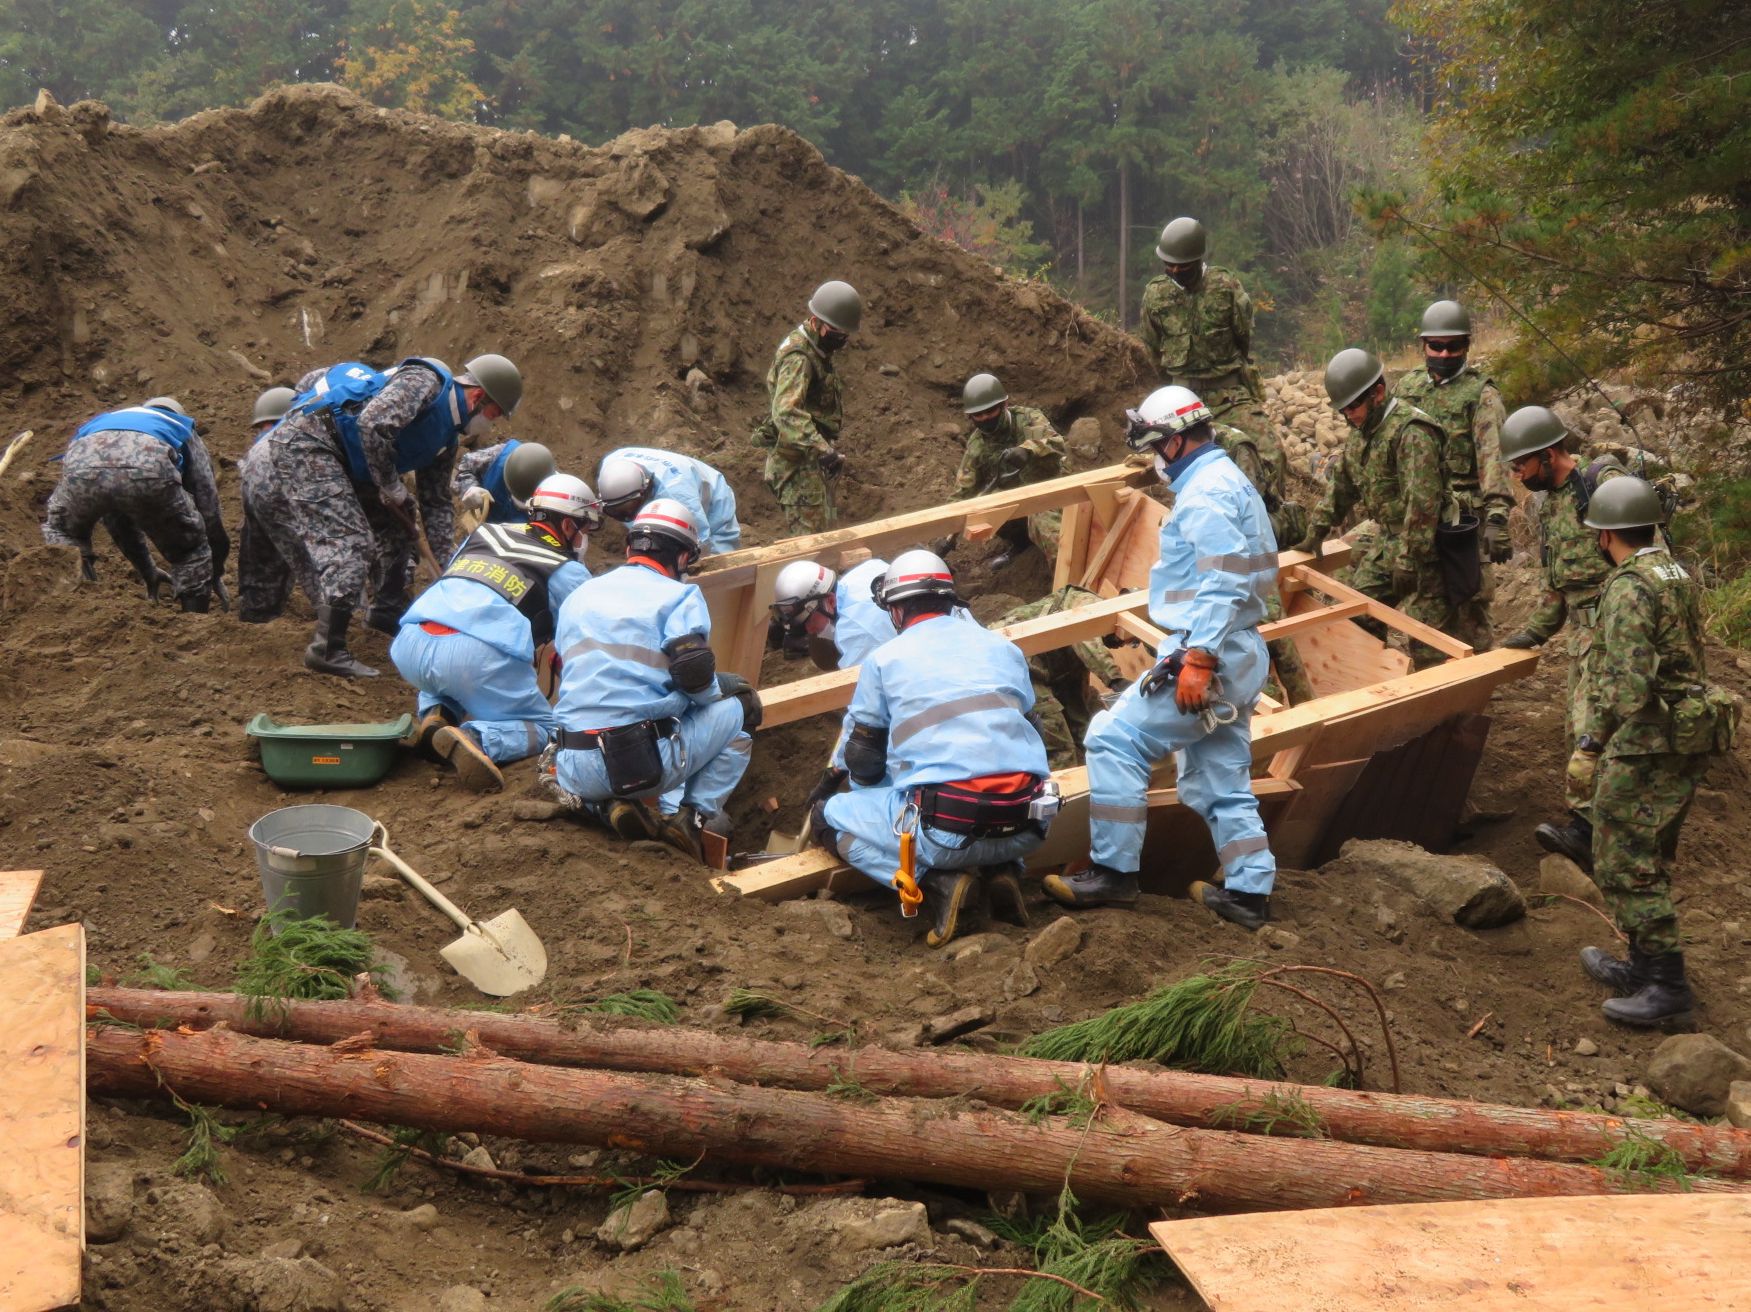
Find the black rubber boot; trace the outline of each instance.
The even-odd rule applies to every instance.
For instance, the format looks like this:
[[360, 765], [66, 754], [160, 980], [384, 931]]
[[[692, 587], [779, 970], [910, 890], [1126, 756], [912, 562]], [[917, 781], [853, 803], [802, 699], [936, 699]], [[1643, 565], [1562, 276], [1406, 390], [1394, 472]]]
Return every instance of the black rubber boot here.
[[1067, 907], [1079, 909], [1109, 905], [1134, 905], [1140, 896], [1137, 872], [1121, 872], [1097, 864], [1079, 872], [1049, 875], [1043, 882], [1044, 891], [1054, 900]]
[[1618, 997], [1627, 997], [1637, 993], [1648, 982], [1645, 974], [1648, 958], [1631, 948], [1627, 959], [1614, 957], [1606, 950], [1589, 945], [1580, 951], [1580, 960], [1584, 970], [1594, 980], [1609, 987]]
[[815, 803], [810, 813], [809, 826], [809, 842], [835, 854], [839, 853], [839, 833], [825, 818], [826, 798]]
[[1534, 834], [1536, 841], [1544, 850], [1567, 857], [1589, 875], [1593, 872], [1592, 844], [1593, 828], [1589, 820], [1580, 814], [1571, 812], [1570, 820], [1562, 825], [1548, 823], [1539, 825]]
[[674, 814], [657, 817], [655, 825], [657, 840], [673, 847], [701, 864], [705, 861], [702, 836], [703, 822], [695, 808], [683, 804]]
[[1644, 986], [1631, 997], [1608, 999], [1601, 1007], [1608, 1020], [1638, 1028], [1683, 1028], [1692, 1022], [1695, 999], [1686, 979], [1682, 952], [1644, 957]]
[[304, 655], [304, 666], [316, 672], [343, 677], [376, 677], [377, 671], [355, 659], [347, 649], [346, 637], [352, 616], [351, 608], [342, 606], [318, 606], [315, 634]]
[[1204, 882], [1195, 882], [1190, 891], [1193, 897], [1220, 917], [1250, 931], [1257, 931], [1270, 921], [1270, 900], [1268, 894], [1238, 892]]
[[606, 823], [618, 836], [627, 841], [656, 840], [659, 836], [657, 819], [642, 802], [630, 799], [613, 799], [606, 803], [605, 814]]
[[919, 879], [926, 905], [933, 917], [933, 924], [926, 936], [928, 947], [939, 948], [950, 942], [961, 928], [978, 882], [977, 875], [972, 870], [949, 871], [930, 870], [923, 873]]
[[1001, 865], [982, 867], [986, 900], [989, 915], [1024, 928], [1028, 927], [1030, 919], [1026, 906], [1020, 879], [1023, 867], [1019, 861]]
[[183, 612], [188, 613], [208, 613], [210, 609], [211, 592], [204, 590], [198, 594], [179, 594], [177, 598]]
[[397, 602], [384, 602], [376, 599], [367, 610], [364, 622], [367, 627], [391, 637], [398, 636], [401, 618], [411, 604], [410, 599]]

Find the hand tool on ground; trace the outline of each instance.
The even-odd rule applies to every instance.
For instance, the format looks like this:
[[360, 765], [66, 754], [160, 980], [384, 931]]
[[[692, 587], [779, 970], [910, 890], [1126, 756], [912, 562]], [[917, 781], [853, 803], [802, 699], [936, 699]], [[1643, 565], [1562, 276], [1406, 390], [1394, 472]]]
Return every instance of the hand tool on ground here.
[[906, 918], [916, 917], [923, 900], [923, 894], [916, 877], [915, 831], [907, 828], [899, 836], [899, 865], [895, 875], [894, 885], [899, 897], [902, 916]]
[[213, 594], [219, 602], [223, 611], [229, 613], [232, 608], [232, 600], [228, 589], [223, 579], [216, 576], [212, 579], [211, 589]]
[[494, 503], [491, 493], [482, 488], [477, 490], [480, 495], [476, 506], [464, 510], [458, 518], [458, 524], [461, 535], [465, 537], [487, 521]]
[[765, 855], [789, 855], [801, 851], [808, 846], [811, 836], [813, 815], [816, 804], [838, 791], [848, 777], [848, 771], [829, 766], [804, 802], [804, 820], [798, 832], [793, 835], [777, 833], [770, 835], [766, 846]]
[[3, 475], [16, 456], [31, 439], [34, 434], [33, 430], [25, 430], [10, 439], [0, 456], [0, 475]]
[[410, 509], [404, 504], [394, 504], [382, 499], [381, 503], [387, 511], [403, 525], [412, 535], [423, 566], [430, 570], [432, 579], [440, 577], [444, 571], [436, 559], [416, 518]]
[[463, 930], [462, 935], [439, 950], [442, 957], [463, 977], [489, 996], [511, 996], [540, 983], [547, 972], [547, 955], [543, 944], [515, 907], [481, 923], [473, 920], [389, 849], [386, 828], [378, 823], [369, 853], [385, 861], [409, 884]]

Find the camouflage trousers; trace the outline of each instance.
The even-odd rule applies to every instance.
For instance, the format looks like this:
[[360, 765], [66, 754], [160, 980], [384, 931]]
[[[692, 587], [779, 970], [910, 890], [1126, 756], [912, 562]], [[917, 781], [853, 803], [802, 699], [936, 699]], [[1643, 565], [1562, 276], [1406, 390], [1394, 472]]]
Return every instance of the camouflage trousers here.
[[92, 439], [73, 444], [64, 461], [61, 479], [49, 498], [42, 536], [52, 545], [74, 545], [88, 560], [93, 554], [90, 535], [100, 522], [143, 582], [150, 583], [157, 573], [148, 542], [157, 548], [169, 566], [174, 592], [179, 596], [205, 597], [212, 585], [213, 557], [206, 527], [194, 503], [169, 462], [158, 458], [143, 466], [95, 461], [82, 450]]
[[290, 426], [263, 441], [268, 448], [273, 480], [290, 513], [286, 532], [300, 543], [314, 579], [316, 604], [356, 609], [369, 582], [372, 586], [374, 609], [405, 609], [414, 569], [416, 547], [412, 532], [383, 507], [370, 489], [362, 498], [334, 445], [323, 436]]
[[1493, 627], [1491, 619], [1491, 610], [1495, 594], [1495, 586], [1487, 557], [1481, 566], [1481, 585], [1477, 594], [1455, 608], [1453, 636], [1468, 644], [1478, 653], [1490, 650], [1494, 647]]
[[[1268, 642], [1267, 647], [1273, 672], [1287, 704], [1297, 705], [1315, 698], [1316, 694], [1297, 647], [1293, 639], [1285, 638]], [[1277, 620], [1283, 617], [1283, 608], [1280, 596], [1273, 591], [1267, 603], [1267, 620]]]
[[[1350, 585], [1372, 598], [1394, 607], [1408, 616], [1443, 632], [1457, 636], [1457, 610], [1447, 598], [1437, 567], [1431, 566], [1421, 571], [1417, 589], [1402, 597], [1396, 592], [1389, 562], [1396, 543], [1388, 537], [1378, 536], [1363, 551], [1360, 559], [1346, 571]], [[1387, 635], [1388, 645], [1408, 652], [1415, 669], [1422, 669], [1443, 662], [1446, 655], [1391, 630]], [[1366, 621], [1362, 627], [1373, 628]]]
[[[1592, 644], [1595, 611], [1590, 607], [1583, 612], [1578, 608], [1571, 608], [1565, 630], [1568, 657], [1567, 684], [1565, 704], [1565, 750], [1572, 750], [1585, 711], [1581, 677], [1584, 656]], [[1570, 808], [1575, 814], [1591, 819], [1592, 798], [1579, 799], [1570, 797]]]
[[837, 515], [833, 491], [828, 480], [819, 468], [811, 465], [788, 470], [775, 466], [774, 457], [768, 457], [765, 477], [785, 516], [788, 536], [797, 536], [823, 532], [835, 526]]
[[1671, 867], [1675, 858], [1680, 831], [1711, 758], [1706, 755], [1660, 754], [1603, 758], [1599, 763], [1593, 802], [1593, 842], [1594, 876], [1620, 929], [1644, 952], [1656, 955], [1680, 951], [1677, 915], [1671, 896]]
[[295, 580], [313, 605], [321, 604], [320, 586], [314, 565], [295, 527], [292, 508], [275, 476], [271, 455], [266, 445], [258, 442], [238, 463], [244, 517], [238, 554], [239, 620], [252, 623], [266, 622], [282, 614]]
[[[1067, 647], [1039, 653], [1028, 660], [1035, 700], [1035, 712], [1052, 770], [1071, 768], [1079, 763], [1079, 748], [1095, 708], [1089, 705], [1088, 676], [1092, 674], [1110, 689], [1124, 682], [1109, 650], [1096, 638]], [[1099, 600], [1097, 594], [1069, 584], [1046, 597], [1008, 611], [992, 625], [997, 628], [1061, 612]]]

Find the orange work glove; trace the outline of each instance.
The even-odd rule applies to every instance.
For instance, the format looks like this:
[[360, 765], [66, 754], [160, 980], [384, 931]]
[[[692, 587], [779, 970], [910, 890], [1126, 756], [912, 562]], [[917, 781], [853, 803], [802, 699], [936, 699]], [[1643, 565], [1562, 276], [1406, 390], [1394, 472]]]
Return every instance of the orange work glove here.
[[1176, 705], [1181, 712], [1190, 714], [1202, 711], [1207, 705], [1211, 681], [1218, 664], [1216, 657], [1206, 650], [1193, 648], [1185, 651], [1182, 666], [1175, 687]]

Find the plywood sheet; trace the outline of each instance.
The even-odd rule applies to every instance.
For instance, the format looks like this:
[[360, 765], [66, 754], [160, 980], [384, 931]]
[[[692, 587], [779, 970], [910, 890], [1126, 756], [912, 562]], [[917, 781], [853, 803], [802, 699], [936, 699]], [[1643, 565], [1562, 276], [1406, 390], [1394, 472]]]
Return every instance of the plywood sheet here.
[[78, 923], [0, 942], [0, 998], [5, 998], [5, 1024], [0, 1027], [0, 1117], [4, 1118], [6, 1149], [0, 1156], [0, 1307], [10, 1312], [41, 1312], [79, 1302], [83, 1239], [84, 1041], [85, 931]]
[[1751, 1309], [1751, 1195], [1676, 1194], [1436, 1203], [1263, 1214], [1154, 1223], [1150, 1230], [1214, 1312], [1419, 1312], [1448, 1308], [1476, 1312], [1615, 1312], [1630, 1308]]
[[20, 935], [39, 889], [43, 876], [42, 870], [0, 871], [0, 940]]

